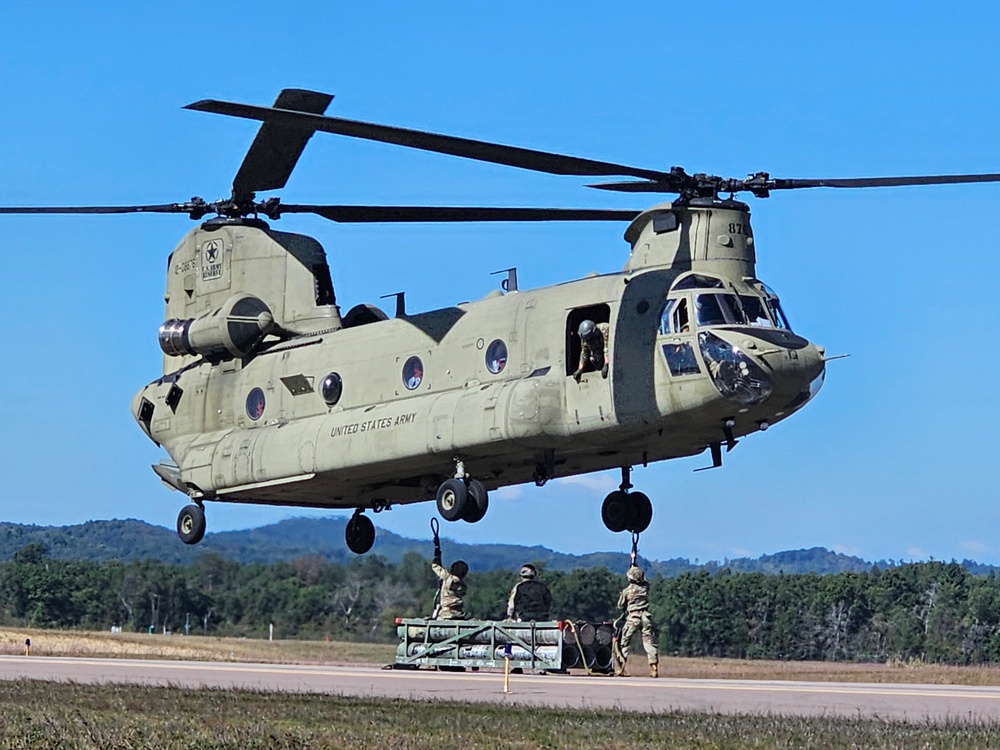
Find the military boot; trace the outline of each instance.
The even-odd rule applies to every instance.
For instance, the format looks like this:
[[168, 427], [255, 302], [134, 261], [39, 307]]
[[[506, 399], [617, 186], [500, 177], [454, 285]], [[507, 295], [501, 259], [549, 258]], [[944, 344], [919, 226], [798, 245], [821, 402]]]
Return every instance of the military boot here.
[[650, 674], [651, 678], [658, 678], [658, 664], [653, 662], [650, 666]]
[[624, 660], [616, 665], [614, 673], [615, 676], [628, 676], [626, 670], [626, 665]]

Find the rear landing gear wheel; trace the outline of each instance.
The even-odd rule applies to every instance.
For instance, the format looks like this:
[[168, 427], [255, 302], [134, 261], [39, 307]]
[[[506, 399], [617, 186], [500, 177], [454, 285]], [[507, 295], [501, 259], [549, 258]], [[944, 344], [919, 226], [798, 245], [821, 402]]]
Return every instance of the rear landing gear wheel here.
[[613, 532], [620, 532], [626, 530], [633, 523], [634, 507], [630, 501], [629, 496], [622, 490], [611, 492], [605, 499], [602, 506], [602, 519], [606, 527]]
[[468, 496], [465, 509], [462, 516], [462, 520], [471, 523], [475, 523], [483, 519], [488, 509], [488, 492], [481, 481], [474, 479], [468, 482], [467, 489]]
[[440, 484], [437, 494], [437, 506], [439, 514], [447, 521], [457, 521], [463, 517], [468, 503], [468, 490], [464, 482], [460, 479], [451, 478]]
[[648, 496], [641, 492], [627, 494], [627, 497], [632, 507], [632, 520], [631, 525], [626, 527], [634, 533], [641, 533], [649, 527], [652, 519], [652, 507], [651, 502]]
[[194, 545], [201, 541], [206, 531], [206, 522], [204, 510], [200, 505], [191, 504], [183, 508], [180, 512], [177, 519], [177, 534], [182, 542], [189, 545]]
[[375, 528], [373, 522], [368, 517], [356, 512], [348, 522], [345, 529], [345, 540], [349, 549], [356, 554], [364, 554], [372, 548], [375, 540]]

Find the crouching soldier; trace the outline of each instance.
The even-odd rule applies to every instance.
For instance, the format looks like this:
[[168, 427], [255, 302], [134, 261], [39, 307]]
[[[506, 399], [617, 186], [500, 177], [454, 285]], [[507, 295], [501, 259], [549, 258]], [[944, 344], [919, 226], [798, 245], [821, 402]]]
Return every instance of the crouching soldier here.
[[632, 639], [637, 631], [641, 630], [643, 644], [650, 667], [651, 677], [658, 678], [658, 654], [656, 641], [657, 637], [648, 609], [649, 603], [649, 582], [645, 579], [643, 570], [637, 566], [631, 565], [627, 572], [628, 585], [621, 592], [617, 606], [625, 612], [625, 622], [621, 633], [620, 644], [622, 661], [616, 673], [619, 677], [626, 674], [625, 668]]
[[508, 601], [506, 615], [509, 620], [526, 621], [543, 621], [549, 619], [552, 599], [548, 588], [543, 582], [536, 580], [537, 570], [534, 565], [526, 564], [519, 569], [519, 582], [512, 588]]

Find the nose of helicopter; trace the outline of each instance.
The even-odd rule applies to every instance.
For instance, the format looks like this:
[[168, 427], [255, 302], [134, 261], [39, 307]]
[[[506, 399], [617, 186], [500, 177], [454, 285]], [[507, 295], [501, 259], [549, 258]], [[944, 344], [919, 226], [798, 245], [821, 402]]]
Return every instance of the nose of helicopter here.
[[742, 406], [741, 412], [752, 411], [759, 421], [773, 422], [782, 419], [802, 407], [817, 394], [825, 378], [825, 362], [821, 349], [811, 342], [784, 329], [716, 330], [699, 334], [699, 344], [715, 385], [722, 395]]

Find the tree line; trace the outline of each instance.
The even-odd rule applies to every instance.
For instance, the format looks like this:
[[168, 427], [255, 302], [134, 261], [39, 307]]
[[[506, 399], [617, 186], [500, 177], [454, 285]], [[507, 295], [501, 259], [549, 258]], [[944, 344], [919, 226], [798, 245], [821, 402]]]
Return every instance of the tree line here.
[[[0, 565], [0, 625], [102, 630], [115, 625], [127, 630], [219, 635], [263, 636], [272, 623], [278, 637], [389, 641], [395, 638], [394, 618], [428, 616], [438, 583], [426, 558], [410, 551], [397, 566], [377, 556], [358, 557], [343, 565], [312, 555], [277, 564], [240, 564], [206, 553], [188, 566], [151, 560], [102, 563], [51, 559], [42, 545], [33, 542]], [[960, 664], [1000, 662], [1000, 581], [995, 574], [974, 575], [957, 563], [927, 562], [835, 574], [775, 574], [702, 571], [652, 579], [649, 609], [658, 628], [661, 653], [676, 655], [804, 660], [883, 661], [896, 658]], [[599, 567], [566, 571], [544, 571], [542, 576], [552, 591], [554, 619], [596, 622], [614, 620], [617, 595], [625, 583], [623, 576]], [[470, 574], [466, 610], [478, 619], [501, 619], [517, 572], [503, 569]]]

